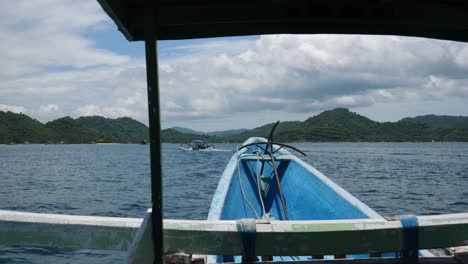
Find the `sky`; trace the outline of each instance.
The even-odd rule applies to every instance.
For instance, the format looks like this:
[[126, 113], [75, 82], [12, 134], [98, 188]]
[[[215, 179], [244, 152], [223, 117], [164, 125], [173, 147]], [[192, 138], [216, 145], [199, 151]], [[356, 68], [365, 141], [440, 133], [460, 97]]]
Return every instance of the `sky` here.
[[[266, 35], [256, 36], [158, 42], [162, 127], [182, 126], [202, 131], [209, 131], [239, 128], [251, 128], [279, 120], [304, 120], [325, 110], [344, 107], [377, 121], [396, 121], [404, 117], [428, 114], [468, 115], [468, 43], [393, 36], [333, 35]], [[75, 117], [97, 115], [113, 118], [127, 116], [148, 124], [144, 42], [128, 42], [95, 0], [41, 0], [33, 1], [20, 0], [4, 2], [0, 11], [0, 111], [22, 112], [45, 123], [63, 116]]]

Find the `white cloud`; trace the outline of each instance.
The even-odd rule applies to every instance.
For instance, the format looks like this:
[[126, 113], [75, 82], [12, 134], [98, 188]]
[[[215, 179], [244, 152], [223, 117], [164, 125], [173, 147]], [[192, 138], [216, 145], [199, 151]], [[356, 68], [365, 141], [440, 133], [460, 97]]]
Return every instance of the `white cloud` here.
[[81, 116], [90, 116], [99, 115], [103, 115], [103, 114], [99, 106], [93, 105], [84, 105], [86, 106], [82, 106], [76, 109], [76, 113]]
[[127, 62], [128, 57], [116, 54], [109, 51], [93, 47], [94, 42], [83, 36], [84, 32], [102, 30], [109, 20], [95, 1], [91, 0], [74, 1], [70, 0], [48, 0], [34, 1], [21, 0], [17, 1], [8, 1], [2, 4], [0, 11], [0, 35], [4, 36], [0, 44], [0, 61], [2, 70], [0, 76], [2, 80], [32, 73], [44, 71], [49, 68], [72, 67], [79, 68], [100, 65], [115, 65]]
[[16, 113], [22, 113], [26, 112], [26, 108], [22, 106], [14, 105], [12, 105], [0, 104], [0, 111], [4, 111], [4, 112], [8, 111]]
[[[449, 99], [453, 97], [468, 97], [466, 90], [468, 80], [463, 77], [463, 70], [459, 61], [462, 52], [468, 45], [463, 43], [416, 38], [388, 36], [300, 35], [271, 35], [263, 36], [247, 45], [243, 42], [244, 49], [235, 54], [229, 54], [224, 51], [237, 43], [224, 43], [224, 47], [218, 54], [211, 51], [205, 54], [201, 51], [173, 59], [166, 59], [163, 63], [171, 65], [171, 71], [161, 71], [161, 97], [181, 107], [166, 109], [163, 116], [173, 119], [192, 119], [196, 117], [212, 118], [216, 116], [223, 118], [227, 115], [249, 111], [253, 113], [266, 110], [293, 112], [309, 115], [310, 113], [336, 107], [366, 107], [379, 103], [405, 99], [420, 100]], [[442, 78], [435, 86], [434, 77]]]
[[49, 121], [54, 119], [60, 117], [62, 114], [59, 109], [60, 109], [58, 105], [56, 104], [49, 104], [45, 105], [41, 105], [36, 113], [34, 113], [34, 117], [36, 117], [40, 119], [45, 121]]
[[[446, 41], [390, 36], [297, 35], [269, 35], [256, 38], [232, 38], [167, 42], [160, 51], [160, 91], [163, 122], [169, 126], [189, 121], [214, 124], [222, 128], [219, 122], [228, 120], [234, 126], [253, 126], [278, 119], [305, 118], [320, 111], [336, 107], [369, 108], [393, 102], [408, 102], [408, 112], [417, 103], [468, 97], [468, 44]], [[0, 43], [0, 87], [1, 109], [14, 109], [24, 112], [26, 106], [32, 116], [45, 120], [61, 115], [102, 115], [110, 117], [128, 116], [147, 122], [146, 77], [144, 60], [98, 47], [91, 35], [116, 28], [94, 0], [52, 0], [30, 1], [21, 0], [5, 3], [0, 10], [0, 35], [7, 36]], [[246, 119], [248, 124], [240, 125]]]
[[46, 114], [54, 113], [54, 112], [58, 111], [59, 108], [58, 105], [52, 104], [47, 104], [49, 105], [41, 106], [39, 109], [39, 113]]
[[103, 107], [90, 104], [92, 105], [87, 105], [77, 108], [73, 113], [77, 116], [92, 116], [96, 115], [108, 117], [112, 118], [125, 117], [140, 117], [138, 116], [140, 115], [130, 108], [126, 107], [112, 106]]

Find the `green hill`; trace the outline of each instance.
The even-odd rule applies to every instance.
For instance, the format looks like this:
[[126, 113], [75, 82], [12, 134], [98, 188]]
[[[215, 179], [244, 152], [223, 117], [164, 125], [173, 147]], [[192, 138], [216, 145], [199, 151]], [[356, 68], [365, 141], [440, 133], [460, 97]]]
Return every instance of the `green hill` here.
[[223, 138], [212, 136], [193, 134], [183, 133], [171, 128], [168, 129], [163, 129], [161, 132], [161, 141], [165, 143], [188, 143], [195, 139], [198, 139], [203, 140], [209, 142], [224, 142]]
[[[436, 116], [432, 115], [413, 118], [406, 118], [396, 122], [377, 122], [343, 108], [325, 111], [304, 121], [291, 121], [281, 122], [276, 130], [275, 137], [276, 141], [290, 142], [294, 141], [329, 142], [338, 142], [345, 141], [358, 142], [362, 141], [373, 142], [385, 141], [390, 142], [415, 141], [421, 142], [436, 141], [459, 141], [468, 142], [468, 129], [464, 123], [468, 117]], [[50, 122], [45, 125], [26, 115], [0, 111], [0, 144], [7, 144], [11, 142], [22, 143], [27, 141], [31, 143], [60, 142], [73, 143], [109, 142], [125, 143], [129, 142], [136, 143], [149, 139], [149, 131], [147, 126], [133, 119], [126, 117], [113, 119], [96, 116], [82, 117], [75, 119], [66, 116]], [[225, 137], [211, 136], [206, 133], [202, 135], [189, 133], [183, 133], [174, 129], [165, 129], [161, 131], [161, 141], [169, 143], [187, 143], [194, 139], [200, 139], [211, 143], [222, 142], [242, 142], [253, 136], [267, 137], [273, 124], [267, 124], [256, 128]]]
[[[271, 123], [266, 125], [249, 130], [243, 132], [239, 134], [228, 137], [227, 136], [227, 140], [231, 142], [242, 142], [251, 137], [268, 137], [271, 129], [274, 124], [275, 123]], [[301, 123], [302, 122], [296, 121], [286, 121], [280, 123], [276, 129], [275, 138], [281, 134], [288, 134], [293, 131], [297, 131]]]
[[104, 135], [103, 141], [112, 142], [118, 142], [122, 143], [133, 142], [140, 142], [143, 140], [149, 141], [149, 131], [147, 126], [142, 123], [131, 118], [126, 117], [114, 119], [107, 118], [100, 116], [88, 116], [86, 117], [81, 117], [75, 120], [80, 124], [96, 130], [100, 132]]
[[226, 137], [236, 135], [241, 133], [245, 131], [247, 131], [247, 129], [243, 129], [244, 128], [240, 129], [234, 129], [218, 131], [211, 132], [207, 132], [206, 135], [221, 137]]
[[411, 118], [410, 117], [402, 119], [401, 121], [405, 122], [418, 123], [440, 128], [464, 128], [468, 129], [468, 117], [464, 116], [458, 116], [436, 115], [425, 115], [423, 116], [419, 116]]
[[[316, 116], [309, 118], [303, 122], [296, 122], [292, 121], [280, 123], [275, 133], [275, 140], [284, 142], [299, 141], [312, 141], [337, 142], [344, 141], [357, 142], [361, 141], [376, 142], [384, 141], [391, 142], [414, 141], [468, 141], [468, 129], [458, 128], [444, 128], [436, 127], [425, 124], [404, 121], [392, 122], [377, 122], [343, 108], [337, 108], [337, 109], [325, 111]], [[230, 141], [237, 142], [242, 142], [252, 136], [258, 136], [267, 137], [273, 124], [269, 124], [242, 133], [238, 135], [226, 138]]]
[[206, 133], [199, 131], [198, 131], [191, 129], [183, 127], [173, 126], [175, 127], [167, 128], [169, 129], [176, 130], [178, 132], [186, 134], [199, 135], [203, 135]]
[[126, 117], [114, 119], [106, 118], [98, 116], [82, 117], [75, 119], [68, 117], [63, 117], [47, 123], [45, 125], [36, 120], [29, 117], [27, 115], [0, 111], [0, 144], [17, 143], [22, 143], [26, 142], [33, 143], [80, 143], [103, 142], [128, 143], [126, 142], [139, 143], [143, 140], [149, 140], [149, 132], [147, 126], [133, 119]]
[[4, 112], [0, 111], [0, 144], [19, 143], [29, 142], [32, 143], [44, 143], [51, 140], [55, 140], [57, 138], [57, 134], [52, 130], [46, 127], [38, 121], [24, 114], [20, 114], [9, 112]]
[[187, 128], [183, 127], [179, 127], [175, 126], [170, 128], [182, 133], [187, 134], [200, 135], [204, 135], [222, 137], [226, 137], [239, 134], [245, 131], [247, 131], [247, 129], [234, 129], [218, 131], [208, 132], [202, 132]]
[[58, 141], [62, 141], [67, 144], [85, 143], [96, 142], [109, 142], [110, 138], [106, 135], [99, 131], [81, 124], [81, 123], [74, 119], [69, 117], [64, 117], [58, 119], [51, 122], [46, 123], [46, 127], [54, 131], [58, 134]]

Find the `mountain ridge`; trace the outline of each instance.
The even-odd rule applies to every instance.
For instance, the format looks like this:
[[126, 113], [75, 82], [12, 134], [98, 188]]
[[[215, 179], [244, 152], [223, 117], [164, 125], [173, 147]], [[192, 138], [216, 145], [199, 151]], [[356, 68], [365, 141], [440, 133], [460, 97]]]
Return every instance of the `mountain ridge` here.
[[234, 135], [239, 134], [247, 130], [249, 130], [244, 128], [238, 129], [234, 129], [222, 130], [210, 132], [203, 132], [183, 127], [175, 126], [170, 128], [182, 133], [186, 134], [201, 135], [214, 136], [221, 137], [225, 137]]
[[139, 143], [144, 140], [149, 141], [149, 131], [147, 126], [136, 120], [126, 117], [113, 119], [100, 116], [94, 116], [80, 117], [75, 119], [68, 116], [59, 118], [44, 124], [22, 113], [4, 112], [0, 110], [0, 144], [23, 143], [67, 143], [71, 144], [88, 143]]
[[[303, 121], [286, 121], [279, 123], [274, 136], [276, 141], [291, 142], [309, 141], [314, 142], [401, 142], [405, 141], [416, 142], [447, 141], [457, 141], [468, 142], [468, 117], [460, 116], [444, 116], [428, 115], [402, 119], [396, 122], [378, 122], [344, 108], [338, 108], [331, 110], [327, 110], [317, 115], [310, 117]], [[29, 142], [30, 143], [138, 143], [149, 140], [149, 130], [146, 125], [136, 120], [126, 117], [113, 119], [100, 116], [89, 116], [76, 118], [62, 117], [44, 124], [24, 114], [0, 111], [0, 144]], [[209, 132], [201, 134], [183, 133], [173, 128], [161, 130], [161, 142], [170, 143], [185, 143], [195, 139], [201, 139], [212, 143], [225, 142], [242, 142], [253, 136], [267, 137], [274, 123], [270, 123], [248, 130], [229, 130], [216, 132], [238, 132], [227, 136], [221, 136]], [[198, 131], [187, 129], [186, 131]]]
[[412, 117], [407, 117], [400, 120], [401, 121], [407, 122], [420, 123], [436, 127], [445, 128], [468, 128], [468, 116], [456, 116], [440, 115], [436, 115], [430, 114], [432, 115], [427, 115]]

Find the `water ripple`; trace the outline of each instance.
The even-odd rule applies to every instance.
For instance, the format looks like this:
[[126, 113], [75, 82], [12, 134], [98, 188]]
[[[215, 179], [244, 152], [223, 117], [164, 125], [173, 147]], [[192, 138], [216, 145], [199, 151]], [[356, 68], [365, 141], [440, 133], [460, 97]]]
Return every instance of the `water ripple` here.
[[[143, 217], [151, 204], [149, 154], [149, 145], [31, 145], [0, 146], [0, 209], [22, 211], [122, 217]], [[464, 212], [468, 211], [468, 162], [468, 144], [462, 143], [294, 143], [309, 154], [305, 160], [382, 215], [417, 214], [421, 215]], [[163, 197], [165, 218], [196, 219], [206, 219], [210, 204], [221, 175], [233, 152], [207, 152], [181, 151], [178, 144], [163, 144]], [[15, 246], [11, 247], [0, 247], [0, 263], [116, 263], [125, 261], [126, 253], [89, 250], [76, 250], [36, 247]], [[237, 144], [216, 144], [219, 149], [234, 149]]]

